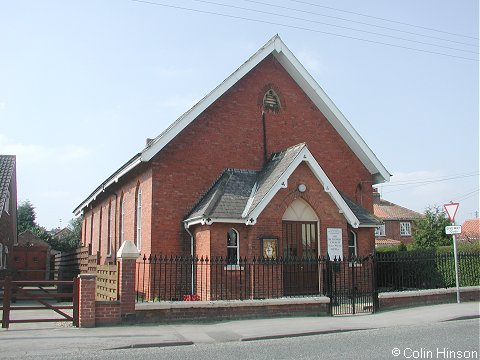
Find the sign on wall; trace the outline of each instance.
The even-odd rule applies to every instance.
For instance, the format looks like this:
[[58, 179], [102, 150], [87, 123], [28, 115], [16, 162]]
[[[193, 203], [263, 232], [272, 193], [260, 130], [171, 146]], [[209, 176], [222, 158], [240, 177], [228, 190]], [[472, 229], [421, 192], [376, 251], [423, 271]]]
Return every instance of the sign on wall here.
[[338, 259], [343, 259], [342, 235], [342, 228], [327, 228], [327, 251], [330, 258], [332, 261], [335, 257]]

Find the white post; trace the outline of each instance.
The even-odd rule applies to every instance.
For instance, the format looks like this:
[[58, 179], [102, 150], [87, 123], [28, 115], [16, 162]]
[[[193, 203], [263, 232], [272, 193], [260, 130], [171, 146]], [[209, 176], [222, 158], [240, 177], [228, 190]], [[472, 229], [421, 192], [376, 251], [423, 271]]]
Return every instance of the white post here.
[[457, 302], [458, 303], [460, 303], [460, 298], [459, 281], [458, 262], [457, 254], [456, 239], [455, 235], [454, 234], [452, 235], [453, 239], [454, 252], [455, 266], [456, 284]]

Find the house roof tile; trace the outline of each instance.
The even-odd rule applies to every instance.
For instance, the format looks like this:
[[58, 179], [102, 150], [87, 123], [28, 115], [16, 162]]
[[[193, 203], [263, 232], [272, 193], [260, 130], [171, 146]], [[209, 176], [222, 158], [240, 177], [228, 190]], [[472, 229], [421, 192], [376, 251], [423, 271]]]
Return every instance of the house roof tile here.
[[0, 155], [0, 215], [4, 208], [12, 177], [14, 173], [16, 158], [14, 155]]
[[380, 199], [378, 203], [374, 203], [374, 215], [379, 218], [383, 220], [413, 220], [421, 218], [423, 215], [417, 212], [403, 207], [394, 203], [381, 199]]
[[480, 240], [480, 218], [474, 218], [476, 219], [471, 219], [465, 220], [463, 224], [462, 225], [462, 231], [459, 237], [459, 238], [467, 240]]

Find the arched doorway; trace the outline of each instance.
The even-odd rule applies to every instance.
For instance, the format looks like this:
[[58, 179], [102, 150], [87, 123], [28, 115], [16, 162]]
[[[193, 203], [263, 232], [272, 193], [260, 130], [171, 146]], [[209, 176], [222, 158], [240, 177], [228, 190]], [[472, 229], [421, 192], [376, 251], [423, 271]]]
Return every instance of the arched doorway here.
[[284, 289], [285, 295], [297, 295], [318, 294], [319, 286], [319, 271], [317, 262], [319, 251], [318, 228], [319, 220], [314, 210], [308, 203], [301, 199], [297, 199], [291, 203], [282, 217], [282, 233], [283, 255], [286, 260], [284, 268]]

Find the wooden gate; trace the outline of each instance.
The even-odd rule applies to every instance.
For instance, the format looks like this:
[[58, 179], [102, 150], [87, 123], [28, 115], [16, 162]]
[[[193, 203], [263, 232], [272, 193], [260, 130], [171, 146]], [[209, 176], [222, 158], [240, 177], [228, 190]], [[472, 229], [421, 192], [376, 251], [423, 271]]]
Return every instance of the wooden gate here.
[[[78, 278], [68, 281], [53, 280], [17, 281], [12, 280], [11, 276], [7, 275], [4, 280], [0, 280], [0, 289], [3, 289], [3, 304], [0, 310], [2, 310], [2, 328], [9, 328], [10, 323], [50, 322], [71, 321], [76, 326], [78, 326], [78, 306], [79, 282]], [[50, 310], [57, 314], [61, 315], [61, 317], [11, 319], [11, 312], [24, 311], [26, 310]], [[16, 303], [20, 300], [30, 300], [41, 305], [19, 304]], [[73, 305], [57, 305], [51, 304], [55, 301], [71, 301]], [[71, 315], [62, 310], [73, 310]]]
[[352, 258], [348, 260], [341, 260], [327, 261], [326, 265], [326, 289], [327, 294], [330, 298], [330, 315], [341, 315], [363, 313], [371, 313], [375, 312], [377, 300], [377, 296], [375, 280], [375, 263], [371, 256], [366, 258]]

